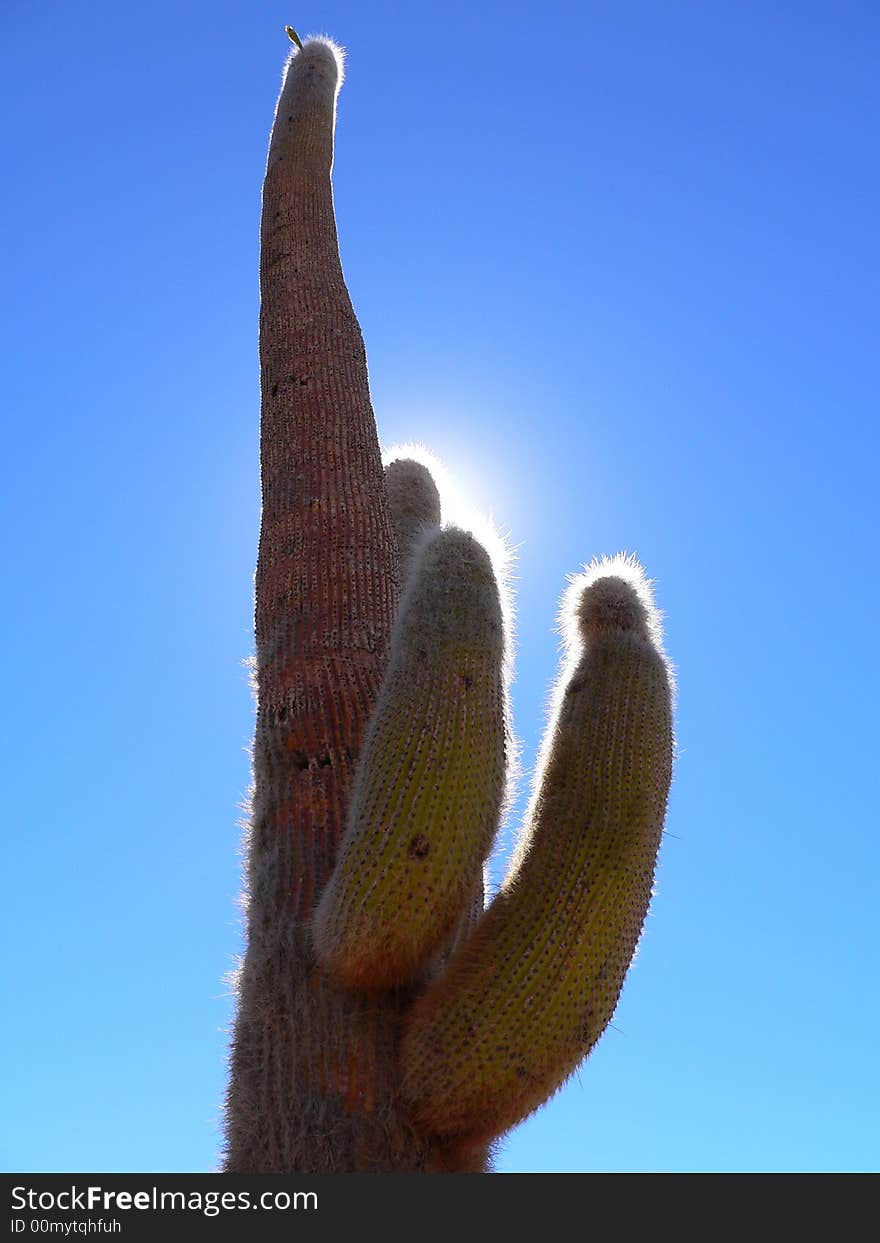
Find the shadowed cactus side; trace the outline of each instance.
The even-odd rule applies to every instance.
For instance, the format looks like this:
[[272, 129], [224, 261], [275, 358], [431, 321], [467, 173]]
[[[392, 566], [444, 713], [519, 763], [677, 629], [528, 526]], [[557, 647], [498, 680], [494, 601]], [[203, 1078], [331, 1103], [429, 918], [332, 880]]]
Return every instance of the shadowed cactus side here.
[[261, 245], [261, 462], [263, 505], [256, 587], [256, 722], [253, 805], [247, 848], [247, 950], [240, 972], [226, 1116], [226, 1169], [231, 1172], [486, 1171], [488, 1145], [547, 1099], [593, 1047], [613, 1013], [648, 907], [672, 771], [671, 685], [650, 590], [636, 563], [624, 558], [594, 564], [570, 585], [564, 608], [569, 642], [519, 849], [500, 892], [483, 912], [483, 869], [503, 807], [512, 755], [507, 712], [507, 647], [502, 593], [490, 555], [471, 531], [443, 525], [442, 498], [426, 466], [402, 457], [383, 469], [370, 402], [363, 345], [339, 265], [330, 177], [341, 53], [326, 39], [307, 39], [291, 54], [276, 111], [264, 185]]

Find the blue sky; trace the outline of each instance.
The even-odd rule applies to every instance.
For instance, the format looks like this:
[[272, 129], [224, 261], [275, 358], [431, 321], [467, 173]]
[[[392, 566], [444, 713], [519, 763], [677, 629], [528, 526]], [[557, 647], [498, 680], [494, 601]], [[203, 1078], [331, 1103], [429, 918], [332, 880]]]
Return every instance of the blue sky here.
[[239, 947], [237, 807], [247, 788], [252, 709], [246, 677], [258, 519], [257, 253], [260, 182], [288, 24], [329, 33], [349, 48], [348, 78], [340, 100], [335, 186], [344, 267], [366, 341], [381, 439], [425, 441], [518, 545], [515, 722], [527, 767], [534, 759], [558, 652], [553, 620], [566, 576], [599, 552], [636, 551], [655, 580], [679, 683], [677, 767], [652, 912], [612, 1028], [564, 1092], [505, 1141], [500, 1170], [856, 1170], [877, 1169], [878, 877], [876, 472], [878, 379], [878, 9], [871, 3], [488, 3], [462, 7], [154, 1], [147, 12], [101, 0], [84, 7], [5, 0], [0, 17], [0, 95], [9, 118], [0, 203], [5, 250], [4, 353], [5, 802], [4, 974], [11, 1005], [0, 1037], [7, 1084], [0, 1150], [8, 1170], [207, 1170], [216, 1166], [229, 1004], [222, 979]]

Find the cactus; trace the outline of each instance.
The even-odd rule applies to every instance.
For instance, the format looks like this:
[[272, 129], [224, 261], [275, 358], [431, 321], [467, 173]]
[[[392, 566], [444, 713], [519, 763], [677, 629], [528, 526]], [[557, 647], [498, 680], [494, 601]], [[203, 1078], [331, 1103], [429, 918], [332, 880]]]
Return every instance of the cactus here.
[[482, 546], [466, 531], [435, 528], [417, 554], [392, 635], [388, 667], [371, 717], [338, 861], [318, 906], [313, 925], [316, 951], [322, 965], [350, 987], [389, 988], [414, 982], [433, 953], [440, 951], [476, 893], [498, 823], [505, 787], [505, 750], [502, 613], [491, 561]]
[[490, 1169], [490, 1145], [551, 1095], [593, 1047], [612, 1015], [646, 915], [672, 771], [671, 679], [648, 583], [631, 558], [595, 562], [571, 582], [563, 606], [567, 646], [519, 848], [501, 890], [483, 912], [482, 869], [503, 809], [512, 755], [507, 708], [508, 640], [501, 588], [491, 556], [470, 531], [443, 524], [442, 499], [426, 467], [403, 457], [382, 467], [362, 341], [340, 267], [330, 179], [341, 52], [326, 38], [309, 38], [291, 52], [276, 110], [264, 184], [261, 241], [261, 468], [263, 503], [256, 585], [256, 719], [246, 873], [247, 949], [239, 973], [226, 1116], [227, 1172], [478, 1172]]

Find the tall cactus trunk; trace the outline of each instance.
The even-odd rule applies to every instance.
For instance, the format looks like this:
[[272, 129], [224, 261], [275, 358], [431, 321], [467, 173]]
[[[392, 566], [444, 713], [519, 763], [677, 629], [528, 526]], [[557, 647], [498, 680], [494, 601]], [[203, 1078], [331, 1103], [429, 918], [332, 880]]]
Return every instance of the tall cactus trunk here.
[[343, 990], [315, 965], [307, 921], [334, 864], [359, 747], [382, 679], [397, 593], [397, 550], [387, 511], [379, 446], [371, 407], [363, 342], [340, 268], [330, 176], [339, 63], [332, 47], [313, 40], [289, 62], [275, 115], [263, 194], [261, 236], [261, 443], [262, 513], [256, 587], [256, 721], [253, 804], [247, 867], [247, 953], [241, 969], [227, 1114], [227, 1170], [236, 1172], [424, 1169], [428, 1154], [399, 1116], [397, 1102], [397, 1040], [402, 998], [392, 992], [379, 998]]

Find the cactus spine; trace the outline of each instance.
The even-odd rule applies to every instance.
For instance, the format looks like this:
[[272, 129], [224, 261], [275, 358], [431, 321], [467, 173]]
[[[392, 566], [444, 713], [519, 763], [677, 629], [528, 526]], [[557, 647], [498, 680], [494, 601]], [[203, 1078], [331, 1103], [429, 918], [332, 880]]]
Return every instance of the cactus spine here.
[[592, 1047], [611, 1016], [646, 913], [672, 767], [670, 683], [648, 586], [630, 561], [596, 565], [570, 587], [567, 609], [573, 636], [519, 854], [501, 892], [483, 913], [482, 868], [499, 818], [510, 757], [506, 710], [504, 618], [491, 558], [471, 533], [442, 525], [441, 501], [429, 472], [413, 461], [381, 464], [361, 336], [341, 273], [330, 182], [341, 53], [326, 39], [307, 39], [292, 52], [277, 105], [264, 184], [261, 238], [261, 464], [263, 503], [256, 585], [256, 721], [252, 810], [247, 848], [247, 951], [240, 970], [226, 1115], [226, 1169], [231, 1172], [476, 1171], [487, 1169], [487, 1144], [544, 1102]]

